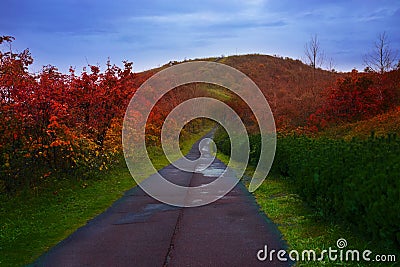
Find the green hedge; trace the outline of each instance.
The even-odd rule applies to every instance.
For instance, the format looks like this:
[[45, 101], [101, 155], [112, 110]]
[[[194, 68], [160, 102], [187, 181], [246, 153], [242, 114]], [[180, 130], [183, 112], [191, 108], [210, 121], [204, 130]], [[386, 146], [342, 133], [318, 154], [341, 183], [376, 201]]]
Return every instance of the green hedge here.
[[[219, 151], [226, 155], [230, 155], [231, 147], [231, 143], [229, 139], [229, 137], [226, 131], [221, 127], [219, 127], [216, 132], [213, 139], [216, 144]], [[250, 135], [249, 138], [250, 147], [249, 160], [249, 164], [255, 166], [257, 165], [261, 150], [261, 135]], [[233, 138], [233, 142], [235, 142], [235, 138]]]
[[[367, 140], [358, 140], [354, 139], [351, 141], [311, 138], [303, 136], [278, 137], [276, 154], [272, 170], [290, 178], [298, 192], [308, 204], [316, 210], [324, 219], [335, 222], [343, 222], [352, 226], [364, 235], [374, 239], [394, 244], [400, 245], [400, 139], [393, 135], [383, 138], [376, 138], [372, 136]], [[260, 147], [260, 136], [250, 136], [251, 148], [249, 164], [257, 163]], [[223, 153], [227, 152], [226, 140], [218, 136], [216, 143]]]
[[354, 226], [361, 232], [369, 235], [374, 239], [378, 239], [400, 244], [400, 140], [393, 136], [385, 138], [371, 138], [363, 141], [354, 139], [349, 142], [341, 140], [318, 139], [290, 136], [290, 137], [279, 138], [274, 165], [274, 169], [291, 178], [300, 195], [326, 219], [348, 223]]

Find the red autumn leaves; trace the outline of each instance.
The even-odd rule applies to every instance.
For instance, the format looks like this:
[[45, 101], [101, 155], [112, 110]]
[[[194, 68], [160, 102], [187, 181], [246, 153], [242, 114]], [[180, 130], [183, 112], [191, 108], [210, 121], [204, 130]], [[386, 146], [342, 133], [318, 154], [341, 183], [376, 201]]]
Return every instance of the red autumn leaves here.
[[28, 71], [28, 67], [33, 61], [28, 50], [18, 53], [13, 53], [9, 48], [13, 38], [6, 36], [0, 39], [5, 51], [0, 50], [0, 170], [2, 174], [0, 181], [0, 187], [8, 189], [23, 183], [35, 183], [34, 177], [41, 177], [50, 170], [65, 171], [76, 169], [100, 169], [106, 167], [114, 154], [120, 151], [120, 133], [122, 118], [129, 100], [137, 88], [150, 74], [139, 76], [132, 73], [132, 63], [124, 61], [124, 67], [120, 68], [108, 62], [105, 71], [101, 72], [99, 67], [91, 65], [89, 71], [85, 70], [78, 76], [72, 68], [68, 74], [62, 74], [54, 66], [45, 66], [39, 73], [33, 74]]
[[387, 111], [396, 107], [399, 103], [400, 83], [400, 70], [395, 70], [391, 72], [381, 74], [375, 73], [359, 73], [354, 70], [351, 74], [343, 78], [339, 78], [334, 86], [330, 87], [325, 91], [326, 97], [323, 105], [313, 114], [309, 117], [308, 124], [314, 131], [318, 131], [331, 123], [339, 123], [352, 122], [367, 119]]

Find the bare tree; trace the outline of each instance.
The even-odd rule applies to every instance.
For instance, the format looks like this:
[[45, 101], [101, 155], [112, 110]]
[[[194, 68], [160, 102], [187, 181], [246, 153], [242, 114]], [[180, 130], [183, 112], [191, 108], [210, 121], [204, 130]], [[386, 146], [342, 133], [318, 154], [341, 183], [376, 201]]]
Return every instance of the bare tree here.
[[313, 35], [315, 36], [312, 36], [310, 41], [305, 45], [305, 50], [306, 60], [308, 61], [309, 65], [313, 67], [315, 69], [319, 67], [323, 64], [324, 60], [324, 54], [320, 47], [320, 44], [317, 35]]
[[333, 72], [337, 71], [335, 69], [335, 63], [332, 57], [328, 59], [326, 64], [326, 68], [330, 71]]
[[379, 34], [378, 39], [374, 45], [374, 49], [368, 54], [364, 56], [364, 63], [367, 69], [382, 73], [389, 71], [394, 67], [395, 62], [397, 58], [397, 53], [391, 49], [389, 41], [386, 32], [382, 32], [384, 33]]

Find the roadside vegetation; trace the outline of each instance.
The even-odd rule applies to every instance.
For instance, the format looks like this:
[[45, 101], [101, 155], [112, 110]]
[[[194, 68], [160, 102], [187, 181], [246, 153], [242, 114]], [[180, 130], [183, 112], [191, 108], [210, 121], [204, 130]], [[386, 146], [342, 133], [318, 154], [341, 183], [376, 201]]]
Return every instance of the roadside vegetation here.
[[[313, 250], [318, 253], [329, 248], [337, 249], [336, 242], [343, 237], [348, 243], [347, 249], [356, 249], [360, 251], [371, 250], [374, 255], [394, 255], [398, 261], [400, 255], [397, 233], [398, 211], [398, 171], [393, 170], [388, 177], [377, 177], [382, 169], [397, 163], [399, 153], [393, 151], [392, 156], [384, 154], [390, 145], [400, 140], [395, 139], [389, 142], [386, 138], [374, 138], [364, 141], [357, 140], [350, 144], [345, 141], [324, 139], [313, 139], [302, 136], [278, 138], [276, 158], [270, 174], [260, 187], [253, 193], [262, 211], [277, 225], [288, 245], [288, 250]], [[296, 266], [359, 266], [396, 266], [394, 262], [379, 263], [355, 262], [329, 262], [326, 258], [325, 262], [298, 261]], [[258, 158], [259, 137], [252, 135], [250, 139], [251, 150], [248, 168], [242, 182], [247, 184], [254, 171]], [[215, 139], [218, 149], [218, 158], [227, 163], [229, 162], [229, 141], [224, 130], [218, 129]], [[368, 176], [360, 175], [371, 169], [359, 170], [368, 164], [373, 166], [376, 161], [370, 161], [378, 152], [377, 150], [367, 151], [367, 157], [357, 163], [365, 151], [372, 147], [378, 148], [380, 155], [391, 160], [387, 165], [383, 162]], [[356, 154], [352, 153], [351, 146], [357, 147]], [[337, 144], [341, 144], [333, 152], [332, 148]], [[378, 192], [367, 192], [367, 190], [382, 190]], [[347, 159], [349, 164], [344, 164]]]
[[[39, 188], [35, 190], [27, 189], [19, 191], [14, 196], [0, 195], [1, 204], [0, 209], [0, 266], [19, 266], [31, 263], [46, 251], [85, 224], [89, 220], [106, 210], [111, 204], [122, 196], [124, 192], [136, 185], [125, 164], [124, 158], [120, 158], [118, 162], [105, 172], [97, 171], [88, 179], [71, 179], [71, 177], [56, 178], [49, 180]], [[193, 144], [210, 130], [212, 125], [208, 125], [181, 142], [181, 150], [183, 154], [188, 153]], [[164, 156], [158, 148], [151, 148], [149, 154], [155, 167], [159, 169], [170, 164]]]

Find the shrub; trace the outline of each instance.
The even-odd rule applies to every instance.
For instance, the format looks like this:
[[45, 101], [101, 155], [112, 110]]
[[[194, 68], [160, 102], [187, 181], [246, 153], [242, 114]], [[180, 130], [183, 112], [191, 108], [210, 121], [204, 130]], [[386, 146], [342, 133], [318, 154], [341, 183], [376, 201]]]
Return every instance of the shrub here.
[[[381, 240], [390, 244], [400, 245], [400, 178], [400, 139], [394, 134], [383, 137], [376, 137], [372, 134], [370, 138], [366, 140], [353, 139], [349, 141], [323, 138], [312, 138], [301, 135], [294, 135], [279, 137], [277, 143], [277, 148], [272, 171], [281, 175], [289, 177], [298, 193], [316, 212], [322, 218], [329, 221], [345, 223], [351, 226], [363, 235], [376, 240]], [[255, 165], [258, 161], [260, 150], [260, 135], [251, 135], [250, 140], [250, 156], [249, 163]], [[219, 150], [226, 154], [230, 153], [228, 136], [222, 129], [216, 133], [215, 141]]]
[[385, 138], [376, 138], [372, 136], [367, 140], [360, 140], [354, 139], [350, 141], [323, 139], [315, 139], [302, 136], [291, 136], [279, 139], [273, 168], [282, 174], [290, 177], [301, 196], [323, 217], [332, 221], [343, 221], [353, 226], [361, 232], [368, 235], [374, 239], [380, 239], [399, 244], [400, 206], [400, 181], [399, 177], [400, 169], [400, 140], [394, 135], [390, 135]]

